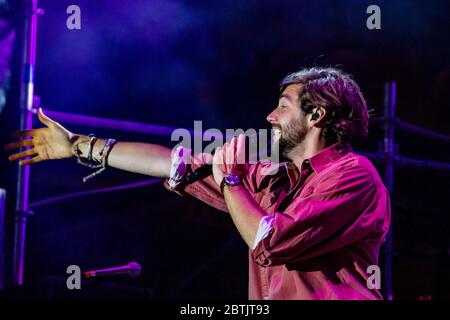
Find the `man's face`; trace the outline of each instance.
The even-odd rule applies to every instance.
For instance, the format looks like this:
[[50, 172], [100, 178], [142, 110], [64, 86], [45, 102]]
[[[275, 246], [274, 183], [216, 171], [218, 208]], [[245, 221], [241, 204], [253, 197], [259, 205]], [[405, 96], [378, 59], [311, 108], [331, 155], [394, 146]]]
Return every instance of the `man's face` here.
[[286, 87], [279, 97], [278, 106], [267, 116], [267, 120], [271, 123], [274, 132], [272, 144], [272, 150], [276, 150], [278, 146], [280, 155], [289, 159], [290, 152], [304, 140], [308, 130], [306, 119], [305, 115], [301, 112], [300, 108], [299, 93], [302, 88], [302, 84], [293, 84]]

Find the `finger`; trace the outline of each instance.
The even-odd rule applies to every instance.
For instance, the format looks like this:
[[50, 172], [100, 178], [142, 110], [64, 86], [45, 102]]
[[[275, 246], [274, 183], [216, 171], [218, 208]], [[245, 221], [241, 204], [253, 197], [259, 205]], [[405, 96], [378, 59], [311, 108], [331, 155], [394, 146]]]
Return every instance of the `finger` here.
[[237, 149], [238, 137], [234, 136], [236, 137], [233, 137], [230, 143], [230, 149], [229, 153], [230, 159], [230, 164], [237, 164]]
[[37, 154], [36, 150], [33, 147], [32, 149], [26, 150], [22, 152], [17, 153], [9, 156], [8, 158], [11, 162], [12, 161], [23, 158], [27, 156], [31, 156]]
[[30, 130], [18, 130], [13, 132], [12, 136], [13, 138], [29, 136], [27, 137], [34, 137], [35, 133], [36, 135], [36, 130], [32, 129], [28, 129]]
[[6, 144], [4, 147], [5, 150], [9, 150], [22, 147], [32, 146], [33, 144], [33, 140], [31, 139], [25, 139], [27, 140], [23, 140]]
[[218, 147], [214, 149], [216, 150], [215, 151], [213, 157], [213, 164], [220, 165], [224, 164], [223, 163], [223, 149], [222, 147]]
[[38, 117], [41, 122], [42, 123], [47, 126], [53, 125], [54, 121], [44, 114], [42, 109], [43, 108], [39, 107], [38, 112]]
[[36, 156], [30, 159], [24, 160], [19, 161], [18, 165], [28, 165], [42, 161], [42, 160], [39, 155], [37, 156]]
[[246, 157], [245, 150], [246, 152], [246, 137], [244, 134], [240, 134], [237, 138], [236, 149], [236, 154], [237, 164], [245, 164], [247, 160]]
[[232, 153], [231, 155], [232, 146], [231, 144], [233, 140], [231, 140], [229, 144], [228, 142], [224, 144], [222, 152], [223, 156], [224, 165], [229, 165], [234, 163], [233, 160]]

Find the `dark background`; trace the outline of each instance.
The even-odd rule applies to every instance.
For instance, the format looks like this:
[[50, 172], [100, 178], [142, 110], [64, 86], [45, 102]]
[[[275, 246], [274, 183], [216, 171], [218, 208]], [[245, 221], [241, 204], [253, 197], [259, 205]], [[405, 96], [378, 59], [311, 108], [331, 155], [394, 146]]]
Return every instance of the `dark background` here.
[[[397, 116], [403, 120], [434, 131], [449, 134], [450, 93], [449, 1], [426, 2], [417, 0], [391, 1], [181, 1], [41, 0], [40, 5], [47, 13], [39, 17], [37, 54], [36, 91], [45, 109], [180, 127], [192, 128], [194, 120], [203, 120], [203, 128], [268, 128], [265, 117], [276, 106], [278, 83], [287, 73], [309, 66], [340, 66], [356, 78], [376, 116], [382, 116], [384, 81], [397, 81]], [[26, 256], [26, 282], [64, 276], [67, 265], [78, 264], [83, 270], [124, 264], [132, 260], [140, 262], [144, 270], [142, 277], [121, 283], [152, 290], [154, 299], [191, 298], [214, 298], [243, 299], [247, 297], [247, 251], [228, 215], [210, 208], [196, 200], [169, 193], [159, 183], [148, 187], [84, 197], [37, 208], [29, 223]], [[450, 298], [449, 172], [398, 166], [395, 172], [395, 189], [392, 195], [394, 239], [394, 297], [399, 299]], [[80, 179], [88, 171], [71, 159], [37, 164], [31, 168], [30, 202], [75, 191], [91, 190], [149, 178], [111, 169], [85, 184]], [[397, 149], [403, 156], [440, 161], [450, 161], [449, 144], [408, 133], [396, 132]], [[16, 41], [11, 67], [11, 77], [7, 103], [0, 115], [1, 144], [9, 143], [11, 132], [19, 127], [18, 103], [21, 41]], [[6, 275], [10, 277], [16, 164], [7, 162], [7, 155], [2, 149], [0, 153], [1, 185], [8, 191], [5, 242]], [[67, 125], [70, 130], [123, 140], [159, 143], [172, 147], [169, 137], [165, 138]], [[81, 30], [70, 31], [66, 27], [66, 8], [73, 3], [81, 7]], [[368, 30], [366, 8], [373, 3], [381, 7], [381, 30]], [[357, 150], [376, 151], [382, 142], [382, 129], [371, 125], [368, 141]], [[15, 19], [10, 21], [13, 26], [20, 26]], [[36, 120], [34, 127], [42, 126]]]

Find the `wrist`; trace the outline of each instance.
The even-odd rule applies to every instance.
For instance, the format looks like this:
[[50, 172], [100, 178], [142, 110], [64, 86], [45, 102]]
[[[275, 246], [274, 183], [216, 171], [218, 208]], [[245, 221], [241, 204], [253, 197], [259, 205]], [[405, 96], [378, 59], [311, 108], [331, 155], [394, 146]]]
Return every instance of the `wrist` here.
[[242, 183], [242, 182], [238, 175], [232, 174], [228, 174], [223, 177], [221, 182], [220, 185], [220, 189], [222, 193], [224, 192], [224, 188], [226, 187], [231, 188], [237, 187], [243, 184]]
[[94, 148], [96, 144], [99, 139], [94, 136], [94, 133], [87, 136], [73, 135], [71, 139], [72, 150], [72, 154], [77, 158], [77, 163], [93, 169], [98, 169], [98, 170], [82, 178], [84, 183], [85, 182], [93, 177], [94, 177], [104, 171], [108, 164], [108, 157], [112, 147], [116, 144], [116, 140], [112, 139], [102, 140], [101, 143], [103, 142], [103, 146], [100, 150], [99, 147]]
[[243, 184], [238, 184], [240, 185], [228, 186], [229, 185], [224, 186], [222, 193], [225, 197], [225, 194], [233, 195], [234, 194], [242, 194], [243, 190], [247, 190]]
[[70, 145], [72, 156], [83, 158], [87, 158], [88, 154], [89, 145], [91, 137], [84, 135], [71, 133], [69, 136], [70, 141]]

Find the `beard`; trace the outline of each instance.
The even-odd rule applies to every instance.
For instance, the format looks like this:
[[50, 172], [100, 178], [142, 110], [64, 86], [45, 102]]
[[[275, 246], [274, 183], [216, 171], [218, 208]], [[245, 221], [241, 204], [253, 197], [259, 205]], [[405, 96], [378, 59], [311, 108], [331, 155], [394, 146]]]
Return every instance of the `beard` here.
[[308, 130], [304, 118], [299, 121], [293, 121], [285, 126], [281, 126], [281, 135], [277, 144], [279, 154], [283, 157], [289, 159], [289, 154], [304, 141]]

